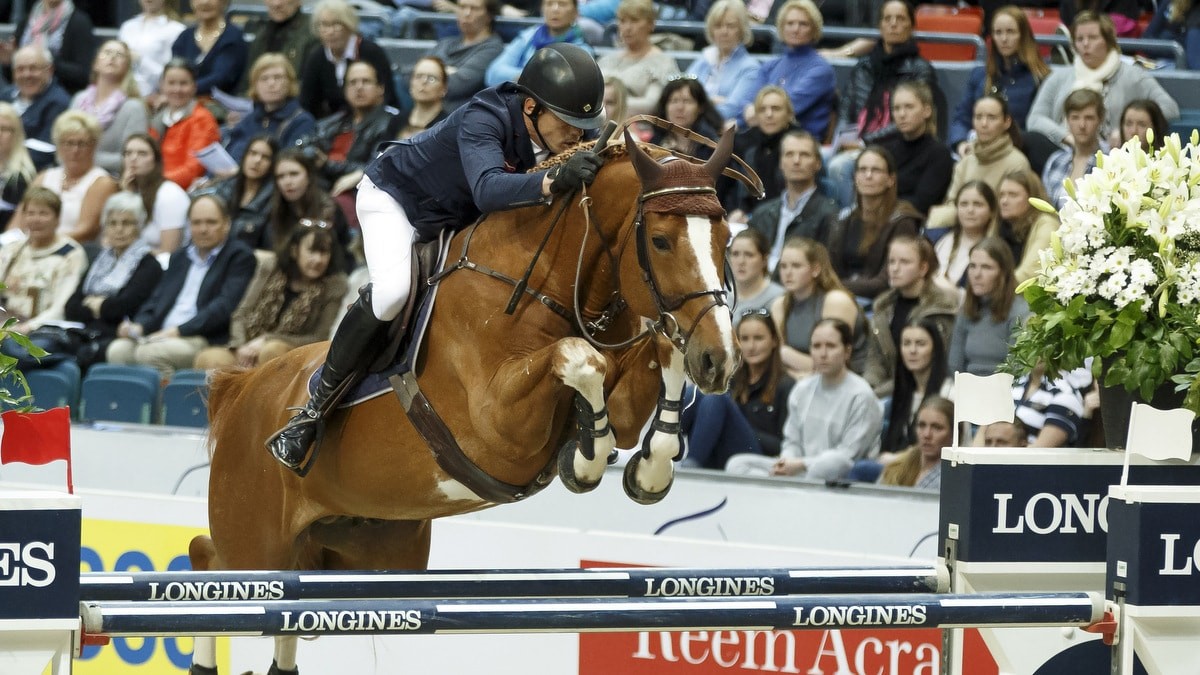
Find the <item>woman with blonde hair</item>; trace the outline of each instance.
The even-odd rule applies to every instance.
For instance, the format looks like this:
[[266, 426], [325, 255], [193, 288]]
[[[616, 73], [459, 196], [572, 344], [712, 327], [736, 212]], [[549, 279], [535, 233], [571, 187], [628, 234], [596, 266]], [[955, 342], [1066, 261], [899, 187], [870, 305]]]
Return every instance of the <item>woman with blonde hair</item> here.
[[1014, 273], [1018, 284], [1037, 275], [1040, 269], [1040, 252], [1051, 245], [1052, 235], [1060, 225], [1057, 215], [1044, 212], [1032, 207], [1029, 202], [1030, 198], [1049, 200], [1039, 177], [1028, 168], [1007, 173], [1001, 179], [997, 193], [1000, 219], [1006, 231], [1010, 231], [1023, 248]]
[[11, 103], [0, 103], [0, 198], [7, 206], [0, 209], [0, 230], [4, 229], [12, 217], [26, 190], [37, 174], [31, 157], [25, 146], [25, 135], [20, 116]]
[[922, 402], [916, 416], [915, 430], [916, 442], [896, 456], [883, 470], [877, 483], [887, 485], [938, 490], [940, 485], [941, 451], [952, 443], [954, 416], [954, 404], [941, 396], [927, 396]]
[[226, 133], [222, 143], [235, 161], [240, 161], [251, 138], [261, 134], [266, 134], [276, 139], [282, 147], [291, 147], [315, 128], [315, 120], [312, 114], [302, 108], [298, 99], [300, 85], [290, 60], [280, 53], [268, 53], [258, 57], [248, 75], [249, 87], [248, 95], [254, 102], [253, 109]]
[[652, 111], [667, 81], [679, 72], [675, 59], [651, 42], [650, 38], [654, 31], [656, 14], [654, 4], [649, 0], [621, 0], [617, 10], [617, 22], [619, 38], [623, 49], [602, 56], [597, 62], [605, 76], [615, 76], [625, 84], [629, 92], [626, 114], [633, 115], [645, 114]]
[[909, 203], [924, 216], [933, 206], [942, 202], [952, 178], [955, 164], [949, 149], [938, 137], [936, 100], [932, 88], [925, 82], [911, 80], [898, 83], [891, 93], [890, 101], [892, 121], [899, 134], [880, 142], [892, 154], [896, 168], [898, 198]]
[[726, 119], [736, 119], [744, 102], [753, 100], [761, 67], [759, 61], [750, 55], [746, 48], [754, 41], [745, 4], [740, 0], [718, 0], [711, 5], [705, 21], [705, 35], [709, 44], [701, 50], [700, 54], [689, 67], [687, 72], [701, 82], [719, 113]]
[[[770, 84], [781, 86], [787, 93], [795, 112], [796, 123], [818, 139], [826, 139], [829, 134], [834, 107], [837, 103], [836, 79], [831, 65], [814, 48], [822, 37], [823, 19], [820, 11], [812, 0], [787, 0], [777, 14], [776, 26], [784, 51], [782, 55], [763, 64], [754, 88], [755, 92]], [[756, 125], [755, 110], [749, 99], [742, 101], [742, 122], [749, 126]]]
[[[77, 110], [67, 110], [56, 119], [52, 131], [52, 138], [57, 149], [59, 165], [46, 169], [35, 177], [32, 185], [47, 188], [60, 197], [61, 201], [58, 214], [59, 232], [80, 243], [94, 240], [100, 231], [100, 221], [103, 205], [118, 189], [118, 185], [105, 170], [95, 165], [95, 152], [101, 136], [101, 127], [94, 117]], [[23, 215], [19, 212], [8, 227], [24, 227]]]
[[368, 61], [374, 65], [383, 85], [385, 105], [399, 108], [399, 101], [394, 80], [391, 75], [391, 63], [385, 51], [376, 43], [363, 37], [359, 30], [359, 18], [353, 6], [345, 0], [320, 0], [312, 9], [311, 24], [322, 48], [313, 48], [305, 60], [301, 76], [299, 100], [302, 107], [319, 119], [350, 108], [344, 94], [344, 76], [349, 64], [356, 60]]
[[146, 106], [139, 96], [140, 92], [133, 76], [131, 50], [126, 44], [117, 40], [108, 40], [102, 44], [93, 61], [90, 85], [74, 96], [70, 107], [92, 115], [99, 123], [103, 131], [96, 150], [96, 165], [113, 174], [120, 174], [122, 146], [126, 138], [135, 133], [145, 133], [148, 129], [148, 119]]

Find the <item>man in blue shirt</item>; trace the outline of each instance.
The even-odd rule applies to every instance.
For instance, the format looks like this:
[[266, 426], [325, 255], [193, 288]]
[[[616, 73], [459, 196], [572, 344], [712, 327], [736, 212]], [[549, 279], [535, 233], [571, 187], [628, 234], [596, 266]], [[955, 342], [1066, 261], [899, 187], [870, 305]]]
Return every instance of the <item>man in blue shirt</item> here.
[[270, 451], [283, 464], [298, 471], [326, 417], [372, 359], [371, 346], [403, 308], [410, 294], [413, 242], [434, 239], [443, 229], [457, 230], [476, 220], [481, 214], [545, 202], [553, 195], [570, 193], [591, 182], [602, 161], [594, 152], [575, 152], [566, 163], [544, 172], [526, 173], [535, 164], [576, 144], [586, 130], [598, 128], [604, 120], [602, 75], [592, 56], [573, 44], [555, 43], [538, 50], [523, 70], [517, 82], [486, 89], [433, 128], [391, 146], [369, 164], [358, 188], [357, 206], [370, 282], [336, 330], [316, 389], [309, 403], [266, 443]]

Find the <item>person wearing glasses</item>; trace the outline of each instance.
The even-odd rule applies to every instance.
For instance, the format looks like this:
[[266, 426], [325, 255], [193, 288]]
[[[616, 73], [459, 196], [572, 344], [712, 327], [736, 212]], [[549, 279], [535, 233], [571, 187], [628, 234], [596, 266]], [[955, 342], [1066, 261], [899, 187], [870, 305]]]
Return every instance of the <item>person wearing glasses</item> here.
[[[320, 0], [312, 10], [312, 27], [320, 43], [310, 49], [302, 69], [299, 101], [317, 120], [346, 109], [349, 105], [343, 94], [346, 75], [350, 63], [356, 60], [371, 62], [379, 73], [391, 74], [391, 63], [383, 49], [376, 43], [363, 37], [359, 31], [359, 16], [347, 0]], [[393, 78], [385, 75], [382, 80], [385, 104], [399, 108], [399, 100]]]
[[553, 43], [535, 52], [515, 84], [506, 82], [482, 92], [430, 130], [390, 146], [368, 164], [357, 194], [356, 208], [370, 281], [346, 314], [334, 334], [313, 398], [266, 445], [279, 461], [295, 471], [302, 464], [326, 415], [337, 405], [346, 382], [363, 374], [374, 355], [369, 347], [400, 313], [410, 294], [412, 245], [417, 241], [434, 239], [444, 230], [459, 230], [487, 213], [566, 198], [594, 180], [602, 160], [592, 151], [577, 151], [556, 167], [530, 173], [534, 165], [579, 143], [585, 131], [599, 128], [605, 122], [603, 75], [589, 52], [573, 44]]
[[70, 106], [70, 96], [56, 80], [51, 53], [38, 45], [19, 48], [12, 56], [13, 86], [6, 88], [3, 97], [4, 101], [12, 104], [19, 112], [26, 139], [40, 141], [39, 147], [46, 149], [31, 149], [31, 155], [36, 169], [41, 170], [53, 164], [55, 159], [51, 143], [51, 132], [55, 119]]
[[47, 51], [54, 64], [63, 87], [72, 94], [86, 87], [89, 79], [89, 66], [94, 55], [95, 45], [93, 23], [87, 12], [78, 10], [74, 3], [64, 0], [37, 0], [25, 3], [29, 10], [15, 25], [11, 40], [0, 41], [0, 62], [6, 67], [14, 62], [14, 49], [33, 46]]
[[332, 230], [324, 222], [305, 219], [278, 248], [274, 260], [269, 259], [270, 269], [258, 275], [232, 317], [229, 345], [206, 348], [198, 353], [192, 366], [197, 369], [208, 370], [236, 365], [253, 368], [295, 348], [327, 339], [348, 288], [347, 275], [343, 272], [344, 254]]
[[444, 63], [436, 57], [427, 56], [420, 59], [415, 63], [410, 80], [409, 94], [413, 104], [411, 109], [401, 114], [403, 125], [397, 135], [397, 139], [407, 139], [434, 125], [446, 117], [447, 113], [444, 103], [447, 92], [448, 73]]

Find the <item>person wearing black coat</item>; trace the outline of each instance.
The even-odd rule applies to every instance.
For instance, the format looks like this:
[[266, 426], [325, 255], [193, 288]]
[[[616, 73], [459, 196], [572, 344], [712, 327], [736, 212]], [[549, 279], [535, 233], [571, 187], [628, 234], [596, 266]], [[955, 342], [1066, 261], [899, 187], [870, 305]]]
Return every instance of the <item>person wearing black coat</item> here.
[[[95, 40], [93, 23], [87, 12], [74, 8], [66, 19], [66, 25], [61, 34], [61, 39], [51, 39], [46, 46], [52, 55], [56, 79], [70, 95], [86, 88], [89, 84], [91, 69], [97, 46]], [[33, 3], [15, 26], [13, 34], [15, 49], [35, 42], [33, 34], [27, 35], [31, 16], [42, 6], [43, 11], [53, 13], [65, 0], [42, 0], [38, 3]], [[10, 61], [4, 64], [4, 76], [12, 81], [11, 61]]]
[[[337, 47], [337, 51], [332, 51], [330, 45], [319, 43], [313, 46], [308, 53], [301, 73], [300, 104], [316, 118], [320, 119], [350, 108], [343, 92], [345, 73], [339, 79], [336, 65], [329, 55], [339, 59], [348, 54], [346, 72], [351, 61], [367, 61], [374, 65], [377, 72], [383, 74], [384, 103], [399, 109], [399, 102], [394, 81], [390, 75], [392, 71], [390, 61], [384, 51], [379, 45], [357, 33], [357, 26], [342, 26], [341, 32], [349, 33], [348, 41]], [[313, 18], [314, 25], [335, 20], [331, 13], [327, 12]]]

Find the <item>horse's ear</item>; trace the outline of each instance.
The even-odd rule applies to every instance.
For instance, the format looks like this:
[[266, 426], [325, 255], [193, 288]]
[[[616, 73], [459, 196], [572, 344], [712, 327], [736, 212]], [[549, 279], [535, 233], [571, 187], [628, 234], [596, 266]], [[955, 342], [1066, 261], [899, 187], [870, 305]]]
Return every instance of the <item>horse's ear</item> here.
[[734, 127], [731, 126], [724, 131], [711, 157], [704, 165], [707, 172], [713, 177], [714, 181], [719, 179], [732, 154], [734, 139]]
[[626, 149], [630, 156], [637, 175], [644, 186], [652, 186], [657, 184], [662, 172], [662, 167], [649, 156], [636, 142], [632, 137], [627, 126], [624, 132]]

